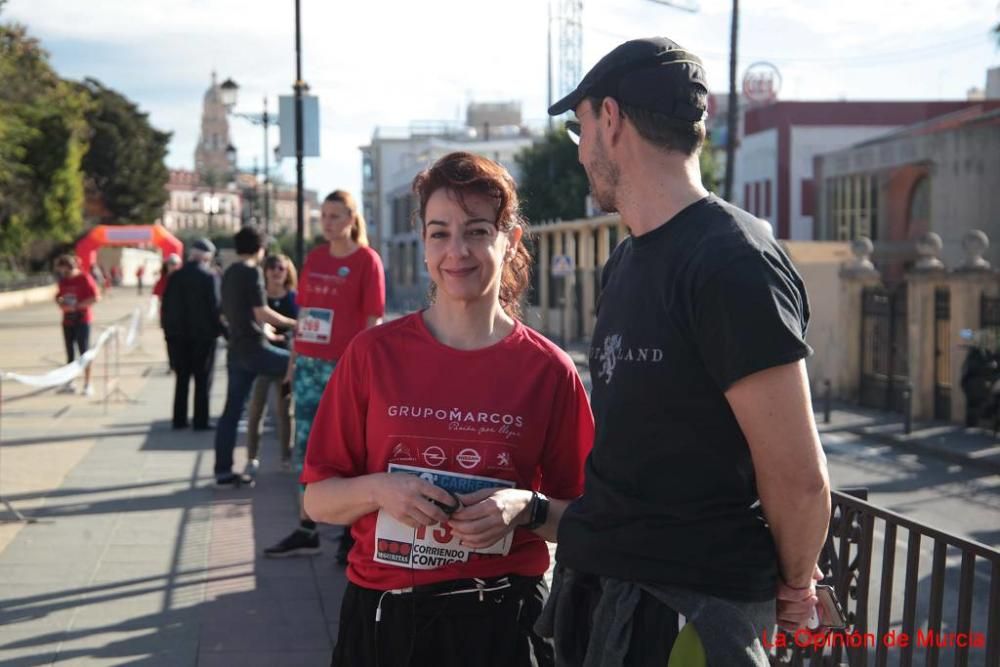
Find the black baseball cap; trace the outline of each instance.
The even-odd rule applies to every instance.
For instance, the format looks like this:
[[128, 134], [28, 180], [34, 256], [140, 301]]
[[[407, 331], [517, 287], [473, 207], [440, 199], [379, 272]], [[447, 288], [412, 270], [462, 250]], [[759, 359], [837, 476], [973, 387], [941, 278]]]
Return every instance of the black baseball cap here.
[[708, 81], [701, 59], [671, 40], [661, 37], [630, 40], [621, 44], [606, 55], [585, 75], [575, 90], [548, 108], [548, 114], [555, 116], [574, 109], [586, 97], [612, 97], [621, 104], [660, 113], [683, 121], [695, 122], [703, 119], [707, 108]]

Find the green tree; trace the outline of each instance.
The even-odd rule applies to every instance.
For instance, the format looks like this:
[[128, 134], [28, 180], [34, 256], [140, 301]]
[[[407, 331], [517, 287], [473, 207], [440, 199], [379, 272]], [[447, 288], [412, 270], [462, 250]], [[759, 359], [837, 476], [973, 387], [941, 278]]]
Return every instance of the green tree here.
[[83, 167], [88, 194], [98, 198], [112, 217], [108, 222], [115, 224], [150, 224], [161, 215], [167, 197], [166, 184], [170, 176], [164, 160], [172, 133], [158, 131], [149, 123], [148, 114], [141, 112], [135, 104], [119, 93], [104, 86], [95, 79], [89, 78], [78, 86], [93, 102], [86, 119], [90, 128], [89, 149], [83, 158]]
[[702, 182], [705, 188], [711, 192], [715, 192], [719, 185], [717, 173], [718, 173], [718, 166], [711, 140], [706, 138], [699, 157]]
[[[567, 220], [583, 217], [585, 213], [585, 198], [589, 191], [589, 184], [584, 170], [578, 160], [578, 148], [561, 128], [547, 134], [543, 140], [524, 150], [515, 158], [522, 171], [518, 187], [524, 213], [531, 222], [555, 219]], [[710, 141], [706, 140], [700, 155], [701, 174], [704, 187], [713, 192], [718, 185], [716, 161]]]
[[523, 212], [530, 222], [537, 223], [544, 220], [581, 218], [585, 213], [585, 198], [590, 189], [586, 175], [578, 160], [578, 149], [564, 130], [560, 128], [545, 135], [544, 139], [523, 150], [515, 159], [520, 168], [519, 191]]
[[22, 258], [32, 241], [43, 239], [59, 242], [70, 241], [82, 226], [83, 186], [80, 166], [81, 158], [86, 149], [86, 124], [83, 118], [89, 108], [87, 98], [57, 76], [48, 63], [48, 55], [21, 25], [0, 25], [0, 254], [15, 260]]

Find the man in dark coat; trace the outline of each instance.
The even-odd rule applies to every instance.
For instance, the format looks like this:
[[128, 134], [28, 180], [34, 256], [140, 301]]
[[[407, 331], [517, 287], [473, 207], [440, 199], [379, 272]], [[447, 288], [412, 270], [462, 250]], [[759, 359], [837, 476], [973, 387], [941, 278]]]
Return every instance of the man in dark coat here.
[[190, 380], [193, 376], [195, 389], [194, 395], [193, 430], [209, 430], [209, 395], [213, 371], [217, 337], [222, 333], [218, 292], [215, 275], [210, 268], [216, 249], [210, 240], [201, 239], [194, 242], [188, 253], [188, 260], [183, 267], [172, 274], [163, 295], [162, 306], [162, 323], [172, 367], [176, 374], [176, 379], [172, 425], [174, 429], [186, 428], [188, 424], [188, 392]]

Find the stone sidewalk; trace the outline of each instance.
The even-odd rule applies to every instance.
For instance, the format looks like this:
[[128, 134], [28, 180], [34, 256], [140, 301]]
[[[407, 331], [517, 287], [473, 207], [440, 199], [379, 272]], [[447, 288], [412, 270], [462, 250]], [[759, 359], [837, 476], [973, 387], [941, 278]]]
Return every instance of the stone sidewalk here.
[[[174, 377], [167, 375], [159, 329], [150, 325], [142, 336], [140, 349], [120, 360], [120, 387], [133, 402], [100, 403], [102, 358], [95, 367], [96, 398], [37, 393], [5, 383], [0, 452], [0, 493], [17, 508], [37, 521], [28, 525], [8, 522], [0, 525], [0, 665], [92, 664], [197, 665], [325, 665], [329, 662], [345, 578], [333, 560], [339, 529], [323, 528], [324, 554], [315, 558], [270, 561], [259, 556], [262, 548], [281, 538], [296, 525], [296, 485], [293, 476], [276, 469], [276, 443], [266, 435], [261, 475], [255, 489], [215, 490], [212, 481], [212, 433], [174, 432], [168, 427]], [[6, 311], [0, 322], [0, 369], [38, 374], [62, 361], [60, 334], [50, 305]], [[98, 323], [114, 321], [146, 301], [124, 291], [98, 305]], [[220, 414], [225, 388], [225, 375], [217, 372], [211, 413]], [[4, 522], [13, 517], [0, 507]], [[237, 449], [237, 466], [244, 449]]]

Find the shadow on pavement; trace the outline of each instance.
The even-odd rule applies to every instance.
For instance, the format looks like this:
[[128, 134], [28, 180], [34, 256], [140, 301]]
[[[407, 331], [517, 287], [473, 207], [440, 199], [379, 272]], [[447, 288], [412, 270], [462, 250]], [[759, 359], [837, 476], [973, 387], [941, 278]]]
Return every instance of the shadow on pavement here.
[[264, 437], [264, 461], [256, 488], [218, 489], [211, 483], [212, 433], [174, 432], [155, 422], [142, 439], [106, 434], [68, 477], [64, 487], [47, 494], [24, 494], [20, 499], [45, 495], [48, 502], [33, 514], [47, 523], [24, 527], [0, 557], [0, 664], [15, 666], [48, 665], [55, 661], [86, 659], [137, 665], [328, 665], [335, 636], [345, 576], [333, 560], [340, 528], [322, 527], [324, 552], [315, 558], [263, 559], [261, 549], [279, 540], [297, 526], [297, 485], [293, 475], [277, 470], [277, 448], [272, 438]]

